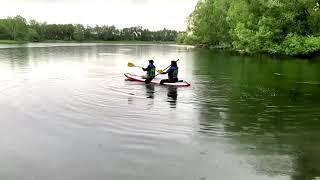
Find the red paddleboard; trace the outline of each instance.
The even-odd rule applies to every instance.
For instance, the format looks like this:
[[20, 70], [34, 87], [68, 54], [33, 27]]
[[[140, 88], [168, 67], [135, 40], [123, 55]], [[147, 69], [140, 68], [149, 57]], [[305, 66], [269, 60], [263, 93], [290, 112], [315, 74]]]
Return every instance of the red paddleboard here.
[[[134, 81], [145, 82], [145, 78], [144, 80], [141, 76], [133, 74], [127, 73], [123, 74], [130, 80]], [[184, 87], [186, 87], [192, 85], [185, 81], [178, 81], [180, 82], [172, 83], [164, 83], [163, 85], [173, 86]], [[161, 79], [157, 78], [155, 78], [149, 83], [154, 84], [160, 84]]]

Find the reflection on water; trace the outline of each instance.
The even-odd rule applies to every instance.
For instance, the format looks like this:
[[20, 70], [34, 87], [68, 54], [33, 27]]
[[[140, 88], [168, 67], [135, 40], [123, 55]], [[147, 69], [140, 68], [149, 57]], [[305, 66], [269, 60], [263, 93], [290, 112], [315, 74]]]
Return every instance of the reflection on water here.
[[172, 108], [176, 108], [178, 95], [177, 91], [177, 87], [175, 86], [168, 86], [167, 88], [167, 92], [168, 100], [167, 100], [171, 106], [170, 107]]
[[[316, 153], [319, 141], [317, 140], [320, 135], [318, 129], [320, 126], [319, 86], [315, 86], [297, 85], [297, 82], [305, 80], [310, 81], [319, 81], [318, 70], [320, 64], [310, 64], [304, 61], [285, 61], [281, 62], [275, 61], [262, 60], [250, 58], [241, 58], [224, 54], [212, 55], [213, 52], [202, 52], [197, 54], [197, 61], [195, 70], [201, 70], [201, 74], [196, 74], [198, 80], [202, 80], [206, 83], [196, 88], [198, 98], [201, 102], [202, 110], [201, 127], [200, 132], [208, 136], [229, 138], [232, 143], [238, 144], [234, 150], [246, 157], [248, 163], [260, 174], [267, 174], [275, 176], [279, 175], [288, 176], [289, 179], [314, 179], [320, 176], [319, 161], [320, 156]], [[273, 76], [273, 72], [281, 72], [282, 78]], [[216, 56], [214, 61], [209, 59], [210, 56]]]
[[[319, 156], [320, 98], [319, 92], [320, 72], [320, 63], [289, 59], [274, 60], [267, 57], [245, 57], [182, 46], [160, 45], [49, 44], [31, 44], [23, 46], [0, 46], [0, 111], [1, 115], [0, 138], [0, 179], [160, 179], [244, 179], [291, 179], [295, 180], [314, 179], [320, 176]], [[165, 59], [181, 59], [179, 63], [179, 77], [191, 82], [191, 87], [181, 88], [140, 83], [125, 80], [123, 73], [128, 72], [144, 75], [140, 68], [130, 68], [126, 67], [129, 60], [138, 65], [145, 65], [150, 58], [156, 59], [157, 67], [166, 67], [170, 62]]]
[[146, 94], [147, 98], [149, 98], [153, 99], [154, 98], [155, 90], [155, 85], [153, 84], [147, 84], [145, 85], [146, 89]]

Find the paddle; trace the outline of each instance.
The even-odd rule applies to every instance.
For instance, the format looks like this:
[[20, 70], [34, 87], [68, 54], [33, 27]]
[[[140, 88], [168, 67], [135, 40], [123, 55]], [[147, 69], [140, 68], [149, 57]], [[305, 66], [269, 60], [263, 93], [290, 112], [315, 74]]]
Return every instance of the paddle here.
[[[157, 75], [161, 74], [169, 68], [172, 66], [170, 64], [169, 66], [162, 70], [161, 69], [157, 70], [158, 74], [155, 76], [159, 76]], [[141, 66], [136, 66], [134, 63], [128, 62], [128, 67], [135, 67], [144, 68]], [[181, 59], [179, 59], [175, 62], [177, 62]]]
[[[170, 64], [169, 66], [162, 70], [161, 69], [156, 71], [159, 73], [155, 76], [159, 76], [157, 75], [161, 74], [169, 68], [172, 66]], [[181, 59], [179, 59], [175, 62], [177, 62]]]
[[135, 67], [144, 68], [141, 66], [137, 66], [134, 64], [130, 62], [128, 63], [128, 67]]

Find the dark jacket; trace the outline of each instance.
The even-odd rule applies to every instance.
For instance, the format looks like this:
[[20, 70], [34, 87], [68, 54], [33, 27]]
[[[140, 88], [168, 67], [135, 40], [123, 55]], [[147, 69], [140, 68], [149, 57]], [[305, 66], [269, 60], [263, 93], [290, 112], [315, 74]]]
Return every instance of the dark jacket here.
[[174, 79], [178, 79], [178, 66], [172, 66], [165, 72], [168, 73], [168, 79], [170, 80]]
[[143, 68], [144, 71], [147, 71], [147, 76], [150, 77], [155, 77], [156, 68], [153, 64], [149, 64], [147, 68]]

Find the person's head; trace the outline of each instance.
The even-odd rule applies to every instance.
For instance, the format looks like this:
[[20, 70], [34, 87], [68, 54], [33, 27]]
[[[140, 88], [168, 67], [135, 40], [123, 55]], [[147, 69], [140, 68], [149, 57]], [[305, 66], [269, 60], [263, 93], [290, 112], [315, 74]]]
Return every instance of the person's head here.
[[171, 66], [177, 66], [177, 62], [175, 61], [171, 61]]
[[149, 60], [149, 62], [150, 64], [154, 64], [154, 61], [153, 60]]

